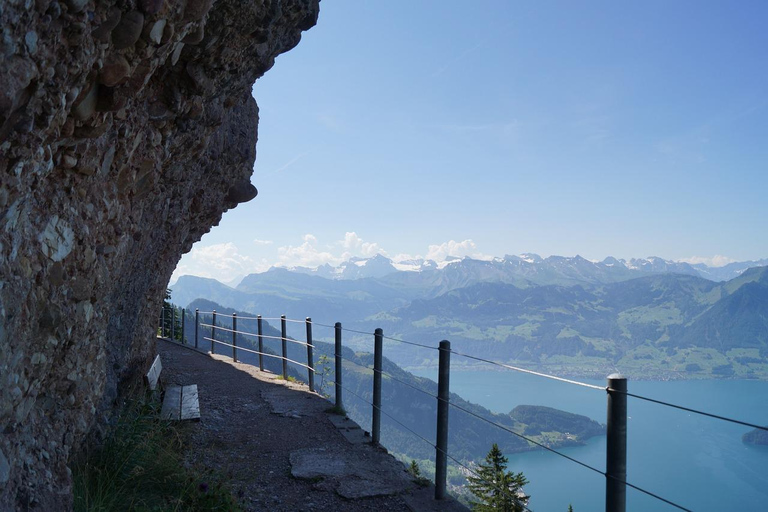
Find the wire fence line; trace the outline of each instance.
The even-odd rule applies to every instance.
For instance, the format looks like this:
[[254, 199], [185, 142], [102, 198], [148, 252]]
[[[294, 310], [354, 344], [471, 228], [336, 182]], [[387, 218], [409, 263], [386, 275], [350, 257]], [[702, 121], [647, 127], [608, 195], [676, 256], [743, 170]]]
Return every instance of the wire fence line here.
[[624, 480], [618, 479], [612, 475], [606, 474], [606, 478], [612, 479], [617, 481], [640, 492], [665, 503], [673, 507], [686, 512], [693, 512], [692, 510], [685, 507], [674, 502], [642, 488]]
[[436, 395], [430, 393], [416, 386], [396, 377], [390, 373], [383, 370], [379, 370], [373, 367], [362, 364], [344, 357], [340, 356], [342, 360], [343, 360], [360, 367], [373, 373], [379, 373], [388, 377], [394, 381], [406, 386], [419, 392], [431, 398], [438, 399]]
[[[732, 423], [767, 431], [767, 427], [639, 395], [609, 386], [600, 386], [515, 366], [451, 349], [449, 342], [441, 342], [440, 348], [384, 335], [380, 329], [373, 332], [344, 328], [340, 324], [332, 325], [315, 322], [308, 318], [304, 320], [290, 319], [286, 317], [249, 317], [223, 314], [214, 312], [207, 312], [203, 314], [217, 314], [228, 318], [274, 320], [283, 321], [283, 336], [273, 336], [240, 331], [221, 326], [201, 323], [201, 326], [218, 329], [236, 334], [288, 341], [309, 347], [309, 364], [304, 364], [287, 358], [283, 343], [283, 357], [234, 345], [210, 338], [203, 339], [219, 344], [252, 353], [283, 360], [284, 368], [286, 361], [307, 369], [312, 374], [317, 371], [313, 368], [311, 349], [314, 345], [311, 341], [311, 325], [333, 328], [336, 332], [336, 346], [337, 370], [341, 369], [340, 362], [346, 361], [373, 372], [374, 378], [374, 402], [370, 402], [338, 381], [333, 384], [374, 407], [374, 440], [378, 440], [380, 435], [377, 431], [376, 420], [377, 414], [383, 414], [412, 435], [416, 436], [443, 455], [443, 465], [447, 458], [471, 472], [477, 474], [470, 468], [447, 453], [447, 443], [441, 448], [439, 435], [436, 444], [430, 441], [381, 408], [380, 377], [384, 375], [399, 383], [437, 400], [438, 404], [443, 403], [447, 409], [452, 407], [524, 440], [530, 444], [555, 454], [602, 476], [609, 480], [614, 481], [681, 510], [690, 510], [685, 507], [636, 485], [626, 481], [626, 473], [618, 473], [623, 479], [611, 473], [611, 465], [604, 471], [543, 444], [457, 404], [450, 401], [447, 389], [447, 379], [445, 389], [438, 383], [439, 394], [437, 396], [397, 377], [381, 368], [381, 340], [386, 339], [421, 348], [441, 351], [441, 368], [443, 367], [442, 357], [445, 352], [509, 370], [540, 377], [568, 384], [607, 392], [610, 411], [611, 397], [622, 395]], [[359, 363], [341, 355], [339, 331], [375, 337], [374, 367]], [[306, 343], [284, 336], [286, 322], [306, 324], [309, 338]], [[608, 381], [622, 387], [620, 382], [626, 382], [622, 377], [617, 381], [612, 375]], [[624, 405], [624, 417], [626, 422], [626, 405]], [[379, 382], [378, 395], [377, 399], [377, 377]], [[438, 411], [438, 426], [440, 423], [440, 415]]]
[[620, 393], [625, 395], [631, 397], [668, 407], [686, 411], [700, 415], [717, 419], [728, 422], [761, 430], [768, 431], [768, 426], [763, 426], [711, 413], [663, 401], [624, 391], [607, 388], [608, 391]]
[[390, 373], [382, 370], [379, 372], [383, 375], [387, 376], [394, 381], [413, 389], [434, 399], [438, 399], [438, 396], [432, 394], [414, 385], [404, 381], [396, 377]]
[[605, 391], [607, 388], [599, 386], [561, 377], [543, 373], [510, 365], [496, 361], [486, 359], [453, 350], [450, 350], [453, 354], [489, 364], [514, 371], [533, 375], [570, 384], [598, 390]]
[[253, 333], [238, 330], [234, 330], [223, 326], [200, 323], [199, 325], [203, 327], [214, 328], [212, 329], [221, 330], [236, 334], [240, 334], [253, 337], [260, 337], [266, 339], [284, 340], [292, 343], [304, 346], [315, 346], [302, 341], [289, 337], [276, 336]]
[[314, 373], [316, 370], [308, 365], [276, 354], [272, 354], [230, 344], [219, 340], [215, 340], [207, 337], [203, 337], [204, 340], [210, 341], [214, 343], [226, 346], [234, 349], [269, 357], [284, 360], [291, 363], [302, 367]]

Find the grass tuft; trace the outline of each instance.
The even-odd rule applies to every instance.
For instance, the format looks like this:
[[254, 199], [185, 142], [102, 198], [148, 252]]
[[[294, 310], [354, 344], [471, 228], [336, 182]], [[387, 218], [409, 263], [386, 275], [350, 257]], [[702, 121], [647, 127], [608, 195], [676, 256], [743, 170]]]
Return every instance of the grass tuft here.
[[134, 393], [116, 418], [102, 446], [97, 449], [86, 449], [72, 463], [74, 503], [74, 511], [143, 511], [147, 512], [195, 510], [204, 511], [237, 511], [241, 509], [223, 480], [210, 471], [204, 472], [185, 467], [183, 459], [184, 445], [181, 425], [159, 420], [160, 404], [156, 397], [146, 397], [141, 393]]
[[344, 416], [348, 415], [344, 408], [337, 405], [335, 405], [325, 410], [325, 413], [343, 416]]

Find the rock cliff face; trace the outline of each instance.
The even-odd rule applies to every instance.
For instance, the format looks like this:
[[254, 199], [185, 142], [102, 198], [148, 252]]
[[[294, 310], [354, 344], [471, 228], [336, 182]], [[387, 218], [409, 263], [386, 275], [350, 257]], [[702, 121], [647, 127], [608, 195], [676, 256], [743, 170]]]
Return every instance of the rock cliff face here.
[[72, 505], [68, 459], [92, 428], [105, 424], [121, 387], [146, 369], [154, 350], [152, 340], [165, 285], [181, 254], [221, 219], [222, 212], [256, 196], [249, 179], [254, 161], [258, 110], [251, 96], [252, 83], [272, 66], [275, 57], [299, 43], [301, 32], [316, 24], [319, 0], [3, 0], [0, 9], [0, 279], [0, 510], [26, 509], [61, 510]]

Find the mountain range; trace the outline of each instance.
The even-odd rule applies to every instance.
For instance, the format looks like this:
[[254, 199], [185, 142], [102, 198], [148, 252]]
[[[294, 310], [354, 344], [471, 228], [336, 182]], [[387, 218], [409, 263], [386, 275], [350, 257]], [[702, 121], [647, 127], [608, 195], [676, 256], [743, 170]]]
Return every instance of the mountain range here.
[[328, 264], [317, 267], [287, 267], [288, 271], [332, 279], [346, 280], [370, 277], [377, 278], [400, 272], [440, 272], [454, 265], [461, 266], [474, 261], [484, 261], [488, 270], [492, 269], [501, 276], [528, 279], [540, 284], [564, 284], [570, 281], [602, 282], [626, 280], [646, 274], [675, 273], [693, 275], [716, 281], [723, 281], [733, 279], [749, 268], [768, 265], [768, 259], [732, 263], [719, 267], [712, 267], [702, 263], [696, 264], [667, 260], [657, 257], [622, 259], [608, 257], [601, 261], [591, 261], [577, 255], [573, 257], [551, 256], [545, 258], [533, 253], [517, 255], [506, 255], [502, 258], [495, 258], [488, 260], [477, 260], [451, 257], [440, 263], [425, 259], [404, 260], [396, 262], [380, 254], [369, 258], [354, 257], [335, 267]]
[[[431, 345], [448, 338], [456, 349], [500, 361], [520, 363], [569, 375], [601, 376], [617, 369], [633, 377], [662, 378], [729, 377], [768, 378], [768, 266], [749, 268], [752, 263], [768, 263], [768, 259], [716, 268], [669, 261], [658, 258], [623, 260], [608, 258], [600, 262], [555, 256], [544, 258], [529, 253], [486, 261], [466, 258], [437, 263], [420, 261], [394, 263], [383, 256], [351, 260], [338, 268], [298, 269], [275, 268], [263, 273], [247, 275], [235, 289], [213, 280], [183, 275], [172, 288], [174, 301], [182, 306], [202, 297], [223, 305], [274, 317], [284, 314], [292, 318], [310, 317], [329, 324], [339, 321], [349, 328], [369, 332], [380, 326], [388, 335]], [[409, 368], [434, 364], [432, 353], [393, 343], [386, 356]], [[351, 344], [369, 345], [366, 335], [351, 335]]]

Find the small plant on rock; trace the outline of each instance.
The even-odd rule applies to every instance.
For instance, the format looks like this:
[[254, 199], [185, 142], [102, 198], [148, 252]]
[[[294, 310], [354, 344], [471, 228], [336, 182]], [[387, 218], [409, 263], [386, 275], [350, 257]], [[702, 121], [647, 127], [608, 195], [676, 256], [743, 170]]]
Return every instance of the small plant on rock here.
[[407, 471], [413, 478], [415, 483], [420, 486], [425, 487], [429, 485], [430, 481], [426, 477], [422, 476], [421, 471], [419, 465], [417, 461], [412, 459], [410, 465], [407, 469]]

